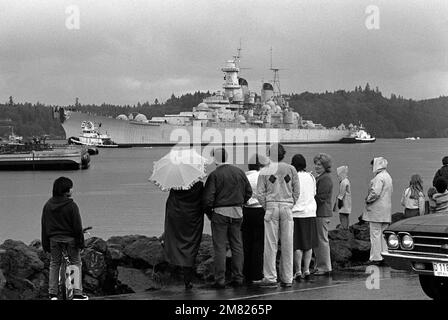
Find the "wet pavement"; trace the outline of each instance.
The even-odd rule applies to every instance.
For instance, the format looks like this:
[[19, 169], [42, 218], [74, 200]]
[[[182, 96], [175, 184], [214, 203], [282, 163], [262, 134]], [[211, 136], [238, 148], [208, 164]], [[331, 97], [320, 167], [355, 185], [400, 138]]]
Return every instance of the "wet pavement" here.
[[426, 300], [430, 299], [423, 292], [419, 284], [418, 276], [407, 272], [394, 270], [388, 267], [369, 267], [367, 274], [366, 267], [359, 267], [353, 269], [335, 272], [330, 276], [323, 276], [315, 277], [310, 281], [295, 282], [291, 288], [262, 288], [253, 286], [234, 288], [230, 287], [218, 290], [204, 284], [195, 284], [193, 289], [186, 291], [183, 286], [168, 286], [156, 291], [147, 291], [138, 293], [92, 298], [92, 300]]

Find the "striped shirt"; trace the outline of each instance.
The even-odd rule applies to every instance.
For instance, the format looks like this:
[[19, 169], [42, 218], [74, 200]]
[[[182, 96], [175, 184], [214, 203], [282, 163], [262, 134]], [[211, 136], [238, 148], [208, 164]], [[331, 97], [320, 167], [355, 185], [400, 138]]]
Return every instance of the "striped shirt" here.
[[443, 192], [445, 193], [437, 193], [433, 195], [433, 200], [434, 200], [436, 205], [435, 209], [435, 213], [448, 213], [448, 191]]

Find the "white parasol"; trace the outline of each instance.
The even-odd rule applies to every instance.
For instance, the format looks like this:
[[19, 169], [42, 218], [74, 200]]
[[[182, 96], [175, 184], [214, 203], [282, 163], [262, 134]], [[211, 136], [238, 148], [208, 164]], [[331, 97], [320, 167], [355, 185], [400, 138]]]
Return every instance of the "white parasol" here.
[[170, 189], [181, 190], [188, 190], [197, 182], [206, 177], [205, 168], [206, 164], [208, 164], [208, 160], [200, 155], [195, 149], [172, 149], [170, 152], [159, 160], [154, 162], [153, 173], [149, 179], [164, 191], [169, 191]]

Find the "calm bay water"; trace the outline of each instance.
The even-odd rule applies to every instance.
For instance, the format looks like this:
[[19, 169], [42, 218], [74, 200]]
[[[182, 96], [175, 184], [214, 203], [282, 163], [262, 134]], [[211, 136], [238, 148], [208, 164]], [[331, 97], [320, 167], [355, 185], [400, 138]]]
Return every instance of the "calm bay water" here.
[[[88, 170], [70, 171], [18, 171], [14, 172], [0, 171], [0, 243], [7, 239], [21, 240], [27, 242], [40, 237], [40, 220], [43, 206], [50, 196], [53, 182], [58, 176], [67, 176], [75, 182], [73, 197], [80, 208], [84, 226], [90, 225], [94, 226], [93, 235], [106, 239], [114, 235], [142, 234], [149, 236], [159, 236], [163, 231], [165, 201], [168, 195], [147, 181], [152, 169], [153, 162], [169, 152], [170, 148], [131, 148], [110, 150], [100, 148], [100, 154], [91, 157], [91, 166]], [[384, 156], [389, 162], [388, 170], [393, 179], [393, 212], [402, 211], [400, 201], [402, 190], [408, 185], [411, 174], [418, 173], [424, 178], [425, 193], [431, 184], [434, 173], [441, 165], [441, 158], [447, 154], [448, 139], [424, 139], [412, 141], [401, 139], [381, 139], [372, 144], [331, 144], [286, 146], [288, 163], [295, 153], [302, 153], [306, 158], [309, 170], [313, 170], [312, 157], [321, 151], [330, 154], [334, 160], [332, 175], [334, 179], [335, 193], [337, 189], [336, 166], [349, 165], [349, 176], [352, 186], [353, 211], [350, 219], [353, 224], [363, 209], [363, 203], [372, 174], [370, 170], [370, 161], [373, 157]], [[210, 223], [206, 218], [204, 233], [210, 233]], [[333, 216], [332, 228], [339, 223], [338, 216]], [[245, 152], [244, 148], [237, 147], [236, 152]], [[247, 170], [246, 165], [240, 165], [242, 169]]]

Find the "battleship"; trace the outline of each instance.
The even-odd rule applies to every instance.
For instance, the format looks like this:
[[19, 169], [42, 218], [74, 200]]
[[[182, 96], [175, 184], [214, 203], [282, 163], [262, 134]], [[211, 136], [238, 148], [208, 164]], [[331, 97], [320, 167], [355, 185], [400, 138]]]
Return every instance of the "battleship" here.
[[223, 90], [215, 92], [196, 106], [192, 106], [192, 111], [170, 114], [160, 117], [153, 117], [149, 119], [143, 114], [132, 113], [128, 115], [122, 114], [112, 117], [101, 116], [81, 112], [75, 109], [59, 109], [59, 116], [67, 138], [72, 140], [79, 136], [81, 123], [91, 122], [107, 134], [119, 147], [144, 146], [204, 145], [223, 144], [243, 145], [280, 143], [285, 144], [343, 143], [351, 142], [357, 144], [361, 141], [352, 138], [358, 127], [351, 125], [347, 127], [343, 124], [334, 128], [328, 128], [304, 119], [290, 107], [286, 97], [281, 94], [278, 72], [281, 69], [271, 67], [275, 78], [271, 81], [263, 83], [260, 96], [249, 89], [248, 82], [243, 78], [239, 76], [240, 48], [238, 54], [226, 62], [222, 70], [224, 74]]

